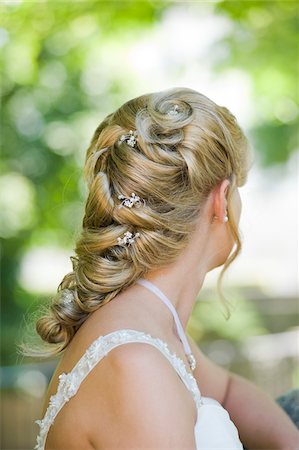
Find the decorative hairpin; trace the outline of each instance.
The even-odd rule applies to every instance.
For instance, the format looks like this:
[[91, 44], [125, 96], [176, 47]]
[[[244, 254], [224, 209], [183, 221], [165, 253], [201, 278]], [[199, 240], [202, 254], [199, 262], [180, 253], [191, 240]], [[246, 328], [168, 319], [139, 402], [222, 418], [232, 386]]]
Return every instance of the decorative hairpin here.
[[170, 115], [177, 115], [179, 113], [178, 108], [180, 107], [176, 104], [175, 103], [174, 107], [169, 110], [167, 114]]
[[145, 201], [143, 198], [141, 202], [141, 200], [139, 196], [132, 192], [131, 197], [127, 198], [123, 195], [121, 193], [118, 197], [118, 199], [123, 200], [119, 206], [119, 208], [123, 207], [124, 206], [131, 208], [135, 205], [138, 208], [142, 205], [142, 201], [145, 205]]
[[64, 289], [62, 292], [62, 299], [63, 303], [68, 304], [72, 302], [74, 297], [73, 291], [69, 289]]
[[140, 233], [136, 233], [134, 236], [131, 232], [127, 231], [126, 233], [125, 231], [123, 238], [118, 237], [117, 239], [118, 245], [126, 246], [127, 244], [129, 245], [135, 242], [135, 238], [140, 237]]
[[135, 147], [137, 140], [137, 132], [135, 131], [130, 130], [128, 134], [123, 134], [119, 139], [119, 143], [121, 143], [125, 141], [129, 146], [134, 147]]

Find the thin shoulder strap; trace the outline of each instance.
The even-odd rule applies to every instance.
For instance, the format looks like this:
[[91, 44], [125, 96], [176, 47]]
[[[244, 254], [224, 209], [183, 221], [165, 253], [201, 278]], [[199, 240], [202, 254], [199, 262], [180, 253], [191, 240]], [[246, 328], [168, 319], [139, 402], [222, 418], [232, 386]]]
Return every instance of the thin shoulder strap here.
[[195, 379], [192, 374], [188, 372], [183, 361], [175, 354], [170, 352], [167, 344], [159, 338], [153, 338], [150, 334], [140, 331], [129, 329], [121, 329], [99, 337], [91, 344], [75, 366], [69, 373], [62, 373], [59, 377], [59, 381], [56, 394], [52, 395], [47, 410], [43, 419], [34, 421], [40, 426], [40, 431], [37, 440], [37, 444], [34, 448], [38, 450], [44, 450], [44, 445], [48, 431], [56, 416], [63, 406], [78, 390], [81, 383], [102, 358], [111, 350], [120, 345], [133, 342], [139, 342], [151, 344], [161, 351], [170, 362], [186, 386], [191, 392], [198, 407], [201, 403], [201, 395]]

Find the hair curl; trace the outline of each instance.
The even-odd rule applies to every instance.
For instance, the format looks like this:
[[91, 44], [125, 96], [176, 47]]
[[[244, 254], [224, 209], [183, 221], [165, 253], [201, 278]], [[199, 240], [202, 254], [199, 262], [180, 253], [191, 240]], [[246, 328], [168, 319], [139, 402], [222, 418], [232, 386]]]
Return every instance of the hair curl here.
[[[110, 301], [120, 292], [131, 285], [148, 271], [168, 265], [176, 259], [184, 248], [204, 203], [212, 189], [226, 178], [230, 180], [227, 198], [230, 228], [237, 247], [224, 264], [217, 282], [217, 289], [221, 300], [230, 315], [226, 300], [221, 291], [221, 283], [224, 273], [241, 250], [241, 238], [231, 210], [231, 198], [234, 188], [245, 184], [251, 164], [251, 149], [247, 139], [235, 118], [227, 108], [218, 105], [197, 91], [186, 88], [174, 88], [169, 90], [143, 95], [128, 101], [113, 113], [108, 115], [95, 131], [86, 155], [84, 177], [89, 188], [81, 234], [76, 243], [75, 251], [76, 255], [71, 257], [73, 270], [64, 277], [57, 290], [57, 294], [36, 322], [36, 331], [45, 342], [51, 345], [42, 349], [30, 347], [23, 343], [19, 346], [23, 355], [44, 357], [55, 356], [65, 349], [81, 325], [91, 313]], [[147, 202], [143, 208], [119, 208], [118, 194], [135, 192]], [[136, 228], [141, 235], [130, 247], [117, 245], [117, 237], [128, 231], [134, 232]], [[137, 130], [138, 141], [136, 146], [130, 147], [124, 142], [119, 142], [120, 136], [130, 130]], [[178, 114], [168, 114], [176, 106]]]

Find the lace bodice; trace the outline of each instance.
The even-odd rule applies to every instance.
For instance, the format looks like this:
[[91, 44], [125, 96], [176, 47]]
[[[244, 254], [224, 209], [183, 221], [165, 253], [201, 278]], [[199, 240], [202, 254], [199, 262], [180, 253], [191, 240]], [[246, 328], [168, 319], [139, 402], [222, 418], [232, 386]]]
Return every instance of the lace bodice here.
[[155, 338], [144, 332], [128, 329], [123, 329], [112, 332], [98, 338], [91, 344], [82, 357], [69, 373], [62, 373], [59, 377], [59, 381], [56, 394], [52, 395], [47, 410], [43, 419], [34, 421], [40, 426], [40, 431], [37, 439], [37, 443], [34, 448], [38, 450], [44, 450], [45, 441], [50, 427], [53, 423], [56, 416], [65, 403], [76, 394], [82, 381], [101, 359], [112, 349], [118, 345], [133, 342], [137, 342], [148, 343], [154, 346], [164, 354], [176, 370], [187, 387], [192, 393], [198, 407], [201, 403], [201, 395], [195, 379], [192, 374], [188, 372], [182, 359], [170, 351], [167, 344], [159, 338]]
[[[82, 382], [85, 378], [101, 359], [111, 350], [119, 345], [132, 342], [139, 342], [151, 344], [161, 351], [170, 362], [188, 389], [192, 394], [196, 404], [198, 415], [195, 430], [197, 449], [216, 449], [215, 445], [213, 446], [214, 441], [217, 445], [221, 442], [217, 449], [232, 449], [243, 450], [243, 446], [239, 440], [237, 430], [235, 426], [231, 421], [227, 412], [217, 401], [208, 397], [202, 397], [196, 381], [192, 374], [188, 372], [182, 359], [169, 350], [168, 346], [165, 342], [158, 338], [154, 338], [150, 334], [140, 331], [129, 329], [121, 329], [98, 337], [88, 348], [84, 354], [70, 372], [66, 373], [62, 373], [59, 377], [59, 381], [56, 393], [50, 397], [49, 404], [43, 419], [34, 421], [39, 425], [40, 429], [37, 438], [37, 442], [34, 448], [38, 450], [44, 450], [48, 432], [55, 418], [65, 403], [69, 401], [77, 392]], [[212, 446], [206, 447], [206, 442], [209, 442]], [[209, 431], [208, 420], [212, 426]], [[213, 441], [213, 435], [217, 439]]]

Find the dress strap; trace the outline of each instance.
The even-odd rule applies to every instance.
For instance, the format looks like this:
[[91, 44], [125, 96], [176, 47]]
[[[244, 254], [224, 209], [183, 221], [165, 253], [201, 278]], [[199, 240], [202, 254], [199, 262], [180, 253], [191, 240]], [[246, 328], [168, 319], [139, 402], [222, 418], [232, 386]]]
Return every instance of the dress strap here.
[[179, 337], [183, 345], [186, 356], [191, 369], [191, 370], [195, 370], [196, 366], [196, 361], [194, 355], [192, 354], [190, 346], [186, 336], [178, 314], [175, 308], [169, 298], [154, 284], [148, 280], [143, 278], [141, 278], [136, 281], [136, 284], [139, 284], [145, 287], [151, 291], [168, 307], [172, 314], [175, 321], [176, 326]]
[[40, 431], [37, 437], [37, 444], [34, 448], [38, 450], [44, 450], [45, 441], [50, 427], [53, 423], [56, 416], [66, 402], [77, 393], [81, 383], [101, 359], [112, 349], [120, 345], [133, 342], [139, 342], [151, 344], [161, 351], [170, 362], [182, 380], [193, 396], [197, 407], [202, 404], [200, 392], [195, 379], [192, 374], [188, 372], [182, 359], [170, 351], [167, 344], [161, 339], [152, 337], [150, 334], [144, 332], [131, 329], [120, 329], [98, 337], [88, 348], [84, 354], [70, 372], [66, 373], [62, 373], [59, 377], [57, 392], [50, 397], [50, 402], [43, 419], [34, 421], [40, 426]]

